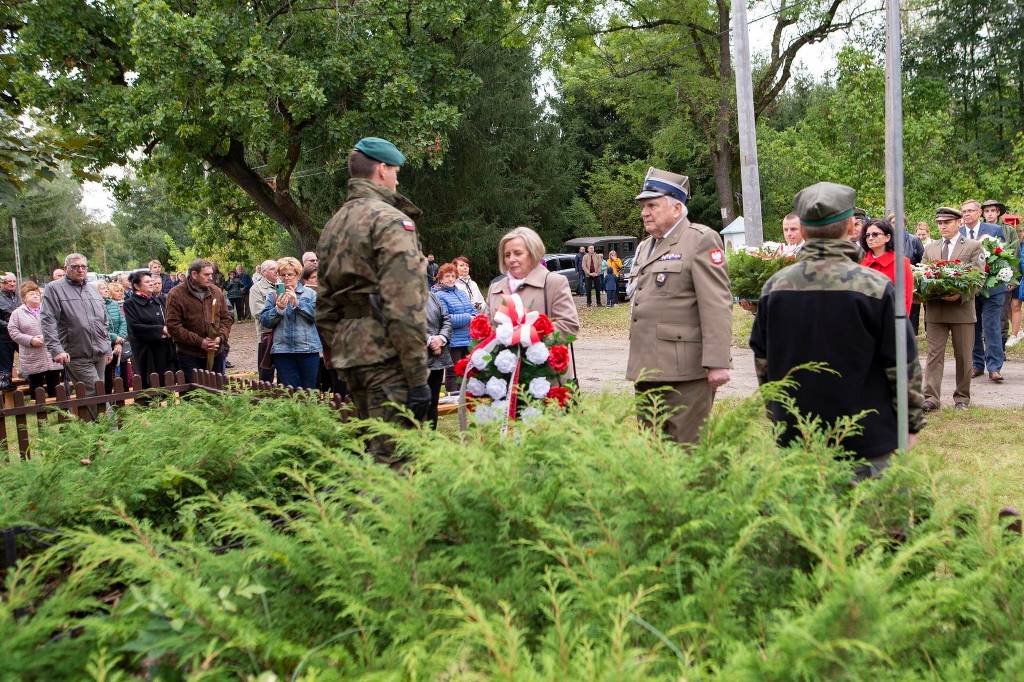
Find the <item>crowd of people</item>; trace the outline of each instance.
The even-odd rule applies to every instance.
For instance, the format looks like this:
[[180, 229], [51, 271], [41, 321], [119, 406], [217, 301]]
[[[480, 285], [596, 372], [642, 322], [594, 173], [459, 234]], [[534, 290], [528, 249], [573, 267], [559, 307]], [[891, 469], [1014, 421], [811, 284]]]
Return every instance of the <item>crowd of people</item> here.
[[588, 247], [580, 247], [575, 257], [575, 268], [577, 279], [577, 295], [586, 297], [586, 307], [591, 307], [595, 299], [597, 305], [601, 307], [601, 292], [605, 293], [606, 306], [610, 308], [616, 306], [620, 279], [622, 275], [623, 262], [618, 256], [615, 250], [609, 250], [607, 256], [600, 250], [592, 245]]

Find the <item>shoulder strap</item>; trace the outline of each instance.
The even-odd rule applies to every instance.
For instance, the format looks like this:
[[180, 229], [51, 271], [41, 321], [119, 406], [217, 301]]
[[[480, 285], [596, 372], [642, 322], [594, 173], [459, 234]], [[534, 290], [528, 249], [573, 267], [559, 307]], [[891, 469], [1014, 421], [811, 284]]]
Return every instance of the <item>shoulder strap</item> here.
[[548, 299], [547, 282], [551, 272], [546, 272], [545, 275], [543, 287], [543, 292], [544, 312], [545, 316], [548, 316]]

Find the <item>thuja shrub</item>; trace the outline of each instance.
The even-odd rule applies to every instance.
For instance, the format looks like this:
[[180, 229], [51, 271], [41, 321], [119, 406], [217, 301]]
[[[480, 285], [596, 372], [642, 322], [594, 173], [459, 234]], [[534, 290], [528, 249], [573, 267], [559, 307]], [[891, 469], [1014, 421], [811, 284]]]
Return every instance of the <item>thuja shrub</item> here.
[[[117, 496], [96, 513], [98, 523], [65, 531], [57, 544], [19, 563], [5, 578], [0, 627], [7, 651], [0, 661], [3, 675], [25, 678], [112, 678], [120, 674], [165, 679], [467, 679], [580, 680], [717, 679], [1019, 679], [1024, 673], [1023, 551], [1019, 537], [1005, 533], [988, 503], [966, 508], [941, 492], [934, 475], [911, 455], [881, 480], [851, 485], [851, 469], [828, 444], [833, 435], [807, 420], [799, 445], [778, 449], [758, 399], [715, 412], [700, 445], [688, 453], [635, 426], [632, 403], [624, 397], [587, 398], [570, 415], [545, 415], [500, 438], [496, 426], [465, 435], [393, 430], [384, 425], [341, 425], [343, 446], [318, 449], [265, 473], [271, 484], [202, 491], [169, 501], [171, 522], [137, 518]], [[388, 432], [414, 463], [398, 474], [359, 455], [366, 436]]]

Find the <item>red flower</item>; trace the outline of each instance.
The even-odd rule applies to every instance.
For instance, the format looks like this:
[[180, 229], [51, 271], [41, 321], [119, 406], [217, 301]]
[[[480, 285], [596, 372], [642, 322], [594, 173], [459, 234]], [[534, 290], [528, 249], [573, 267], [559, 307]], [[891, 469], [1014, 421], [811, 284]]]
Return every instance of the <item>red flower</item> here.
[[563, 407], [567, 404], [571, 396], [569, 389], [563, 386], [552, 386], [549, 390], [546, 400], [551, 401], [557, 401], [560, 406]]
[[1001, 247], [997, 246], [994, 249], [994, 253], [997, 254], [997, 255], [1002, 253], [1003, 251], [1003, 249]]
[[464, 357], [457, 361], [453, 369], [455, 375], [460, 377], [464, 376], [469, 360], [468, 356]]
[[474, 317], [470, 324], [469, 330], [470, 338], [477, 340], [481, 340], [486, 338], [492, 334], [492, 329], [490, 321], [486, 315], [481, 314]]
[[987, 274], [989, 271], [989, 264], [987, 263], [985, 263], [984, 270]]
[[542, 339], [555, 331], [553, 324], [547, 316], [541, 313], [535, 322], [534, 321], [533, 327]]
[[568, 367], [569, 361], [569, 352], [567, 347], [563, 345], [554, 345], [549, 348], [549, 352], [548, 363], [555, 372], [561, 373], [565, 372]]

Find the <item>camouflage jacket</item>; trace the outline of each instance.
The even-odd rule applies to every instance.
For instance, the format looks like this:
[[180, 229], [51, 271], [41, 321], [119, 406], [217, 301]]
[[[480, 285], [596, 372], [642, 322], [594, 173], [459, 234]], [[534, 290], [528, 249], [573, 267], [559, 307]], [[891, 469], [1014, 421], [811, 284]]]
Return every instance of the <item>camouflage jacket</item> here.
[[365, 179], [349, 179], [347, 200], [323, 229], [317, 249], [320, 259], [317, 314], [317, 325], [329, 349], [332, 366], [337, 370], [397, 361], [410, 387], [425, 384], [427, 380], [426, 323], [425, 310], [428, 294], [426, 283], [426, 261], [420, 249], [413, 219], [421, 213], [407, 198]]
[[[810, 362], [825, 362], [830, 370], [821, 372], [798, 371], [793, 377], [799, 385], [791, 392], [800, 413], [818, 415], [829, 426], [841, 417], [869, 411], [860, 421], [864, 432], [846, 437], [841, 445], [861, 457], [875, 457], [893, 452], [897, 448], [895, 303], [892, 284], [886, 276], [854, 263], [849, 257], [851, 243], [840, 240], [809, 239], [799, 253], [798, 262], [777, 272], [763, 287], [750, 340], [759, 382], [782, 380], [794, 367]], [[906, 340], [908, 373], [909, 431], [915, 433], [924, 426], [922, 374], [912, 330], [908, 327]], [[769, 405], [773, 419], [787, 426], [781, 440], [786, 443], [800, 438], [795, 418], [782, 404]]]

